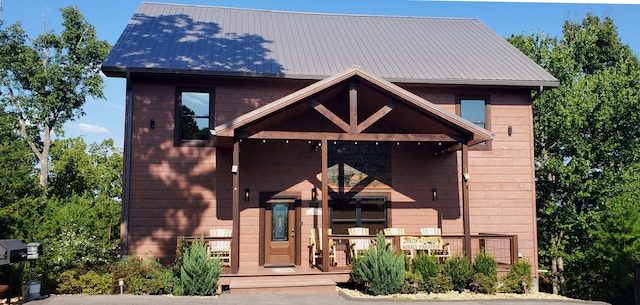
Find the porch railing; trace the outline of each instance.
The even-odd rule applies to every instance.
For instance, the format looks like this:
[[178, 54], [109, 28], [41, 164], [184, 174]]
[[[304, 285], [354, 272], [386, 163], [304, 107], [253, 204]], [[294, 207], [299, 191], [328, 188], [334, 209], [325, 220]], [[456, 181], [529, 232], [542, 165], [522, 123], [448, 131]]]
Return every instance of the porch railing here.
[[[518, 235], [490, 234], [479, 234], [477, 235], [471, 235], [471, 253], [476, 253], [481, 250], [493, 256], [496, 260], [500, 268], [506, 269], [510, 269], [518, 258]], [[346, 270], [351, 268], [350, 264], [353, 257], [352, 247], [355, 241], [360, 240], [373, 244], [376, 239], [376, 235], [356, 236], [341, 234], [333, 234], [329, 236], [329, 243], [333, 248], [335, 259], [333, 266], [329, 266], [329, 270]], [[447, 246], [448, 254], [439, 256], [458, 255], [464, 255], [465, 251], [464, 246], [464, 235], [441, 235], [443, 244]], [[397, 235], [385, 237], [387, 245], [395, 248], [398, 255], [407, 249], [400, 248], [402, 236], [423, 237], [419, 235]]]

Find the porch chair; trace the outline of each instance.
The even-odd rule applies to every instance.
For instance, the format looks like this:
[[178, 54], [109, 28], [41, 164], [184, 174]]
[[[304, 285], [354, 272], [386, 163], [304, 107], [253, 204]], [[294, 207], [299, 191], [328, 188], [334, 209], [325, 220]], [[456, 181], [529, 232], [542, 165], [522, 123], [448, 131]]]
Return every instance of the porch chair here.
[[[385, 228], [384, 227], [383, 232], [385, 236], [399, 236], [405, 235], [405, 231], [404, 228]], [[404, 252], [407, 257], [411, 260], [413, 259], [414, 255], [414, 251], [412, 250], [405, 250]], [[393, 238], [385, 238], [387, 247], [390, 247], [393, 243]], [[402, 247], [400, 246], [402, 245], [398, 244], [396, 245], [392, 245], [397, 248]]]
[[224, 267], [231, 267], [231, 245], [232, 229], [228, 228], [215, 228], [210, 230], [210, 237], [227, 237], [230, 239], [224, 239], [212, 240], [208, 242], [209, 253], [210, 257], [220, 259], [220, 264]]
[[[350, 256], [349, 262], [352, 258], [356, 258], [359, 256], [363, 255], [364, 251], [365, 251], [369, 248], [371, 244], [371, 240], [368, 238], [353, 238], [349, 240]], [[369, 235], [369, 228], [359, 227], [352, 227], [347, 229], [350, 236], [365, 236]]]
[[[310, 245], [309, 246], [309, 266], [311, 267], [318, 266], [317, 262], [322, 260], [323, 248], [323, 234], [322, 236], [323, 228], [311, 228], [310, 230], [309, 241]], [[335, 244], [331, 239], [329, 242], [329, 256], [330, 260], [329, 262], [331, 266], [336, 266]], [[331, 229], [327, 229], [327, 233], [331, 236]]]
[[437, 246], [432, 249], [427, 249], [427, 254], [436, 256], [440, 259], [444, 259], [450, 255], [450, 247], [449, 243], [444, 243], [441, 236], [441, 228], [432, 228], [428, 227], [426, 228], [421, 228], [421, 235], [426, 236], [431, 236], [435, 238]]
[[441, 234], [441, 230], [440, 228], [430, 227], [420, 228], [421, 235], [432, 236], [440, 236]]

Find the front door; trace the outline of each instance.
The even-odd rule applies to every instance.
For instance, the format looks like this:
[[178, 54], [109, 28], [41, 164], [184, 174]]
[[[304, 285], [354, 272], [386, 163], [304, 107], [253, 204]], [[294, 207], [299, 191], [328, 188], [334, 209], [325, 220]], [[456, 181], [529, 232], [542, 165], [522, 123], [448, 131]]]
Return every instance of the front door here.
[[284, 200], [280, 201], [276, 199], [272, 199], [267, 203], [265, 211], [265, 267], [290, 266], [295, 266], [295, 239], [296, 234], [295, 229], [295, 211], [294, 202], [289, 200]]

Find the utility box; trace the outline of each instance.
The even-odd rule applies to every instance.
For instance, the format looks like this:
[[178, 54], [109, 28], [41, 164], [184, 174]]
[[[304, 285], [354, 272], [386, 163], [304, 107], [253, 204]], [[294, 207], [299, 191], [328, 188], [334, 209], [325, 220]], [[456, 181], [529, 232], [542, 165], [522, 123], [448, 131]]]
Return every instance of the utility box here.
[[9, 239], [0, 240], [0, 265], [7, 265], [25, 261], [27, 258], [27, 247], [22, 241], [18, 240]]

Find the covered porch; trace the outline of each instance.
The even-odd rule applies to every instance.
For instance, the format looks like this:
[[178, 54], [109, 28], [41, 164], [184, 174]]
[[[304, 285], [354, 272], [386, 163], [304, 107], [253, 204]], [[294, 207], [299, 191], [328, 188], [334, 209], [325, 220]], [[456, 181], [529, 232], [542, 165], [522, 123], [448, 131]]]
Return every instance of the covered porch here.
[[[468, 147], [493, 139], [490, 132], [398, 86], [358, 69], [354, 68], [311, 85], [219, 126], [211, 131], [221, 155], [227, 154], [231, 164], [230, 172], [232, 212], [231, 263], [225, 278], [245, 276], [281, 276], [277, 272], [287, 275], [309, 276], [318, 274], [348, 280], [350, 246], [345, 242], [353, 237], [346, 234], [346, 227], [370, 227], [372, 233], [390, 226], [392, 221], [405, 225], [391, 216], [395, 209], [413, 209], [411, 202], [426, 201], [426, 196], [414, 200], [406, 194], [406, 202], [394, 201], [406, 183], [420, 184], [420, 170], [412, 170], [410, 176], [399, 172], [401, 162], [408, 168], [424, 159], [431, 159], [433, 163], [446, 163], [451, 172], [443, 175], [448, 191], [454, 195], [453, 209], [460, 209], [461, 228], [455, 232], [442, 231], [442, 238], [451, 245], [451, 253], [462, 253], [470, 258], [475, 250], [487, 247], [487, 240], [498, 240], [499, 248], [507, 253], [504, 261], [512, 263], [517, 251], [517, 236], [472, 235], [469, 217], [468, 172]], [[331, 228], [331, 232], [317, 236], [323, 245], [336, 245], [335, 253], [328, 247], [322, 247], [319, 259], [309, 266], [305, 263], [307, 229]], [[253, 195], [259, 198], [257, 224], [258, 232], [243, 230], [241, 211]], [[241, 254], [242, 234], [256, 236], [257, 260], [250, 261]], [[257, 170], [269, 166], [273, 171], [290, 170], [290, 178], [278, 182], [258, 183], [269, 171]], [[416, 147], [416, 153], [407, 158], [398, 147]], [[362, 200], [383, 200], [377, 207], [364, 205]], [[277, 219], [288, 219], [288, 227], [278, 228]], [[307, 149], [315, 154], [303, 157], [301, 151]], [[286, 144], [287, 156], [273, 156], [284, 150]], [[399, 236], [390, 242], [394, 245], [401, 245]], [[415, 230], [409, 230], [407, 236], [421, 235]], [[429, 194], [437, 191], [428, 186], [423, 186]], [[300, 160], [300, 170], [295, 170], [296, 160]], [[278, 168], [279, 163], [288, 164], [286, 169]], [[367, 213], [383, 215], [366, 218]], [[290, 257], [289, 263], [282, 261], [281, 257]], [[375, 238], [373, 234], [361, 238]], [[434, 169], [430, 175], [439, 175]], [[345, 256], [338, 259], [341, 250]], [[248, 163], [251, 170], [244, 169]]]

